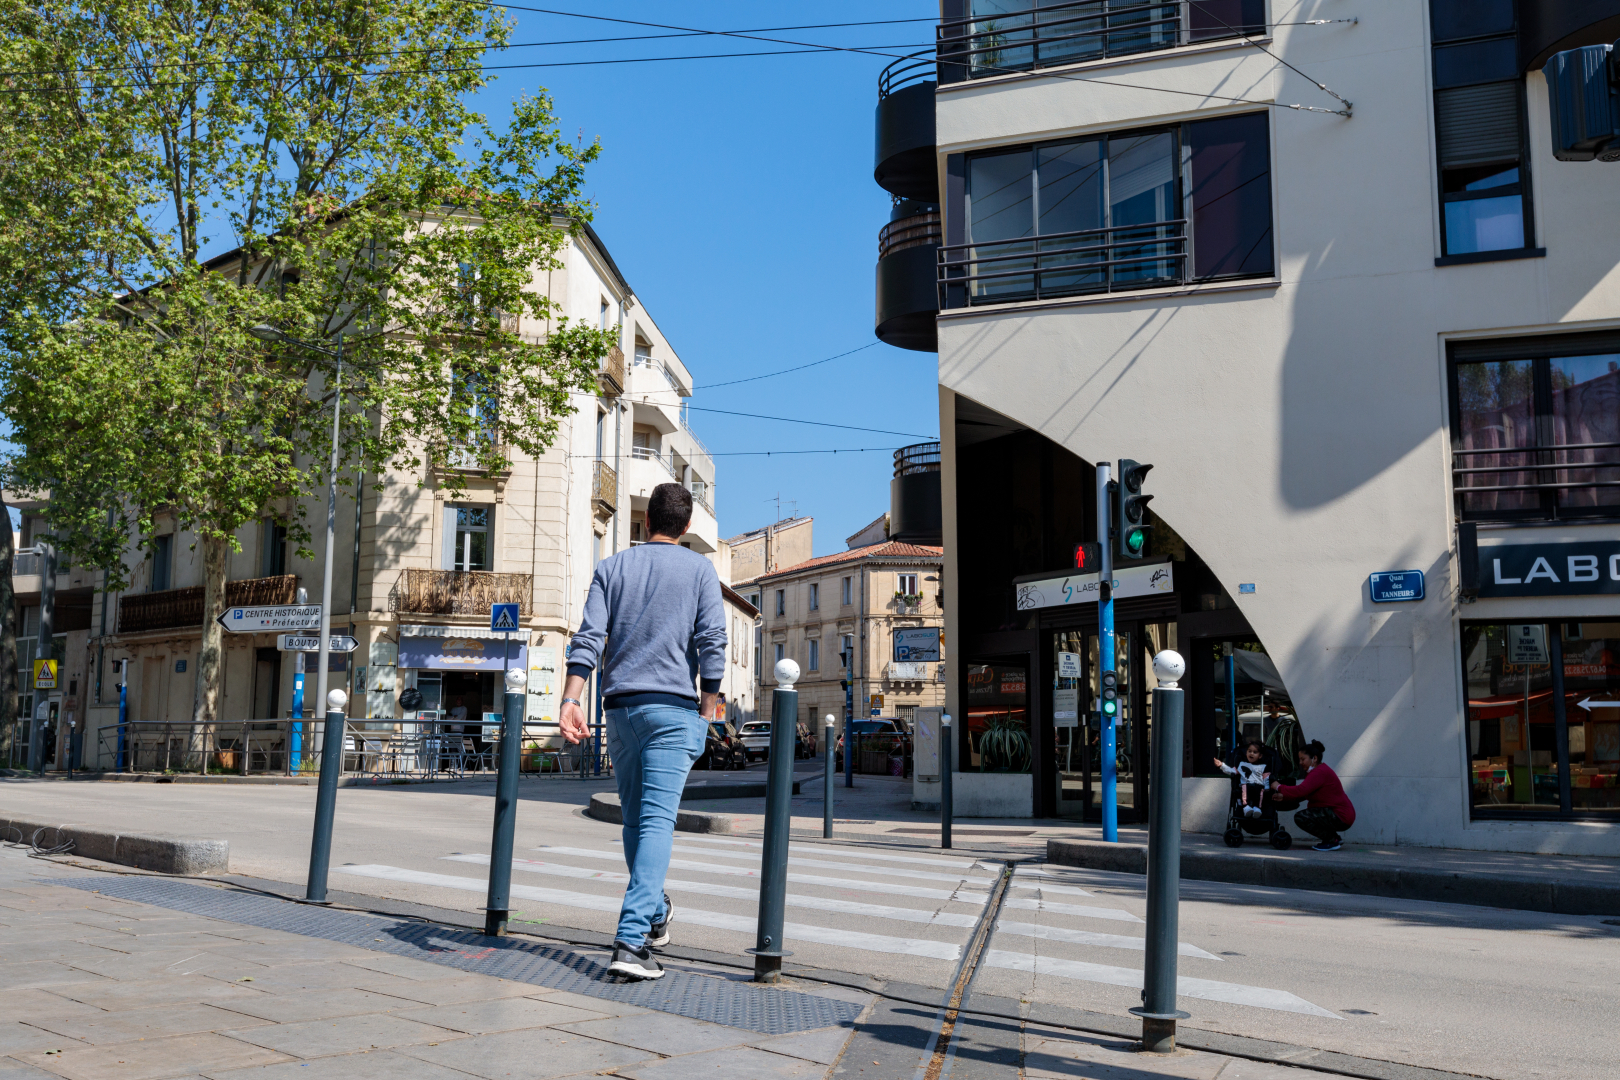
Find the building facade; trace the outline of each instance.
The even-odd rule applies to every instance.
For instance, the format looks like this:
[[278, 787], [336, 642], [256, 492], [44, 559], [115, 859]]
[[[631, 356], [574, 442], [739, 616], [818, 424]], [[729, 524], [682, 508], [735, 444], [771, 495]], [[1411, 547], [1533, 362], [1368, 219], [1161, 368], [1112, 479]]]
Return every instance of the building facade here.
[[[349, 693], [348, 716], [362, 729], [385, 733], [427, 711], [449, 717], [461, 708], [470, 726], [503, 707], [502, 669], [511, 662], [528, 668], [528, 737], [553, 743], [564, 656], [598, 560], [641, 540], [647, 495], [656, 484], [677, 479], [694, 492], [695, 516], [681, 543], [714, 559], [719, 557], [712, 460], [689, 425], [691, 377], [592, 229], [587, 229], [560, 252], [561, 268], [537, 273], [534, 288], [560, 303], [567, 318], [621, 330], [621, 343], [603, 362], [595, 392], [573, 394], [556, 443], [538, 460], [514, 453], [500, 473], [464, 472], [455, 496], [447, 477], [388, 474], [340, 492], [333, 574], [332, 632], [357, 638], [357, 650], [331, 658], [330, 682]], [[286, 767], [288, 748], [273, 729], [256, 737], [249, 723], [311, 715], [315, 705], [315, 655], [280, 652], [276, 634], [226, 634], [218, 730], [191, 731], [203, 600], [201, 559], [188, 534], [175, 532], [171, 518], [149, 553], [129, 553], [130, 589], [112, 595], [101, 590], [101, 575], [69, 567], [56, 576], [54, 630], [61, 671], [56, 688], [34, 690], [31, 667], [41, 585], [37, 557], [21, 556], [15, 571], [23, 712], [43, 733], [45, 768], [66, 768], [70, 717], [81, 735], [77, 761], [84, 767], [112, 767], [118, 758], [119, 661], [127, 660], [128, 763], [144, 768], [196, 767], [216, 751], [254, 740], [249, 766]], [[269, 519], [241, 529], [228, 574], [227, 606], [293, 603], [302, 593], [318, 599], [324, 568], [320, 558], [302, 559]], [[504, 636], [489, 631], [490, 604], [518, 602], [523, 622], [508, 658]], [[22, 502], [24, 545], [43, 530], [43, 504]], [[308, 521], [321, 522], [325, 506], [310, 505]], [[541, 336], [550, 328], [539, 322], [519, 332]]]
[[[1119, 564], [1117, 648], [1125, 691], [1117, 762], [1122, 820], [1146, 806], [1152, 652], [1175, 647], [1189, 662], [1184, 827], [1220, 831], [1230, 786], [1211, 761], [1241, 738], [1293, 729], [1322, 742], [1359, 811], [1352, 841], [1618, 855], [1620, 848], [1620, 577], [1620, 226], [1611, 167], [1552, 158], [1544, 65], [1552, 52], [1620, 35], [1620, 3], [1540, 0], [1379, 0], [1344, 13], [1249, 0], [1148, 4], [1105, 18], [1092, 3], [944, 0], [937, 52], [892, 66], [880, 82], [875, 179], [895, 196], [894, 219], [880, 232], [876, 331], [885, 341], [939, 354], [949, 711], [960, 717], [958, 811], [1099, 817], [1096, 577], [1075, 570], [1075, 544], [1098, 539], [1097, 466], [1126, 459], [1152, 463], [1149, 555]], [[1030, 743], [1025, 760], [980, 754], [986, 731], [1012, 727]]]

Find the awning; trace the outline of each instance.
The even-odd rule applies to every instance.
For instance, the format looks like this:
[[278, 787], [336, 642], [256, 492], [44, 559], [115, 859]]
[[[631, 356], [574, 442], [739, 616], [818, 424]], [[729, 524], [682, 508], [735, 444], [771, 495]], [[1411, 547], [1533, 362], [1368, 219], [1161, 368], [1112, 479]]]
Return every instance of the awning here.
[[[420, 624], [400, 624], [399, 633], [402, 641], [407, 638], [457, 638], [502, 640], [507, 637], [507, 633], [491, 630], [486, 627], [470, 626], [455, 626]], [[528, 640], [528, 631], [522, 630], [511, 635], [515, 644], [521, 643], [526, 644]]]
[[401, 627], [397, 661], [400, 668], [453, 670], [504, 671], [509, 659], [511, 668], [527, 668], [527, 631], [509, 635], [478, 628], [415, 625]]

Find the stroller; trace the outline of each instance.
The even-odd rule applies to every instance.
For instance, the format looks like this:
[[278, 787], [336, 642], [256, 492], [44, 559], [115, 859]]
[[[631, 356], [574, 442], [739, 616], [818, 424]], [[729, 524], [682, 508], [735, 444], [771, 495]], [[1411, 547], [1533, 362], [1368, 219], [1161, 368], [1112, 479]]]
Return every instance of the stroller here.
[[[1243, 845], [1245, 833], [1257, 836], [1267, 835], [1272, 846], [1278, 850], [1286, 850], [1291, 847], [1293, 838], [1281, 824], [1275, 795], [1268, 788], [1262, 793], [1259, 816], [1248, 816], [1243, 813], [1242, 788], [1239, 775], [1231, 776], [1231, 790], [1227, 823], [1223, 835], [1226, 845], [1235, 848]], [[1283, 766], [1281, 754], [1273, 747], [1263, 745], [1262, 749], [1266, 772], [1275, 780], [1286, 781], [1291, 772]], [[1244, 760], [1245, 748], [1240, 746], [1227, 755], [1225, 762], [1235, 768], [1238, 762]]]

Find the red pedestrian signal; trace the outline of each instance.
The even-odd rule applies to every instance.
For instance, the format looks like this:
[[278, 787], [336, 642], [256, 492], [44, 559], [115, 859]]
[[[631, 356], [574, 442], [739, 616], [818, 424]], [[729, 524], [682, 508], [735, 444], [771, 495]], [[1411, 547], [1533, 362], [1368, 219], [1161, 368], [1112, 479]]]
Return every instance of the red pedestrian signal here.
[[1074, 551], [1074, 568], [1079, 571], [1090, 573], [1100, 573], [1101, 569], [1102, 549], [1100, 543], [1090, 542], [1083, 542], [1076, 545]]

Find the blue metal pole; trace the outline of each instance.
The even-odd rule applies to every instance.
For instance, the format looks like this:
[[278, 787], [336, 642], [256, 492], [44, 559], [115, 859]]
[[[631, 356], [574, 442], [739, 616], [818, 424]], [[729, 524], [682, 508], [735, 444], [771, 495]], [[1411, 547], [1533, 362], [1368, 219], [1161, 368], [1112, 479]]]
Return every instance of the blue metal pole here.
[[[1097, 466], [1098, 535], [1101, 552], [1099, 571], [1099, 644], [1100, 658], [1099, 687], [1101, 683], [1101, 673], [1115, 671], [1114, 602], [1112, 596], [1112, 535], [1109, 466], [1105, 463]], [[1118, 842], [1117, 776], [1117, 711], [1112, 717], [1099, 708], [1103, 839], [1108, 842]]]
[[849, 653], [846, 665], [846, 695], [844, 755], [845, 788], [853, 788], [853, 760], [855, 736], [854, 724], [853, 683], [853, 653]]
[[592, 727], [593, 734], [592, 739], [594, 763], [594, 775], [599, 777], [602, 772], [603, 709], [602, 679], [600, 669], [593, 673], [595, 683], [595, 710]]
[[1227, 694], [1227, 708], [1230, 724], [1230, 740], [1228, 750], [1235, 750], [1238, 740], [1238, 720], [1235, 690], [1235, 661], [1231, 644], [1225, 643], [1225, 675]]
[[127, 736], [127, 666], [129, 661], [126, 659], [119, 662], [120, 668], [118, 719], [118, 733], [117, 772], [124, 772], [126, 764]]
[[290, 744], [289, 771], [294, 774], [301, 770], [303, 723], [303, 709], [305, 693], [306, 652], [295, 652], [295, 673], [292, 698], [291, 717], [294, 723], [290, 724]]

